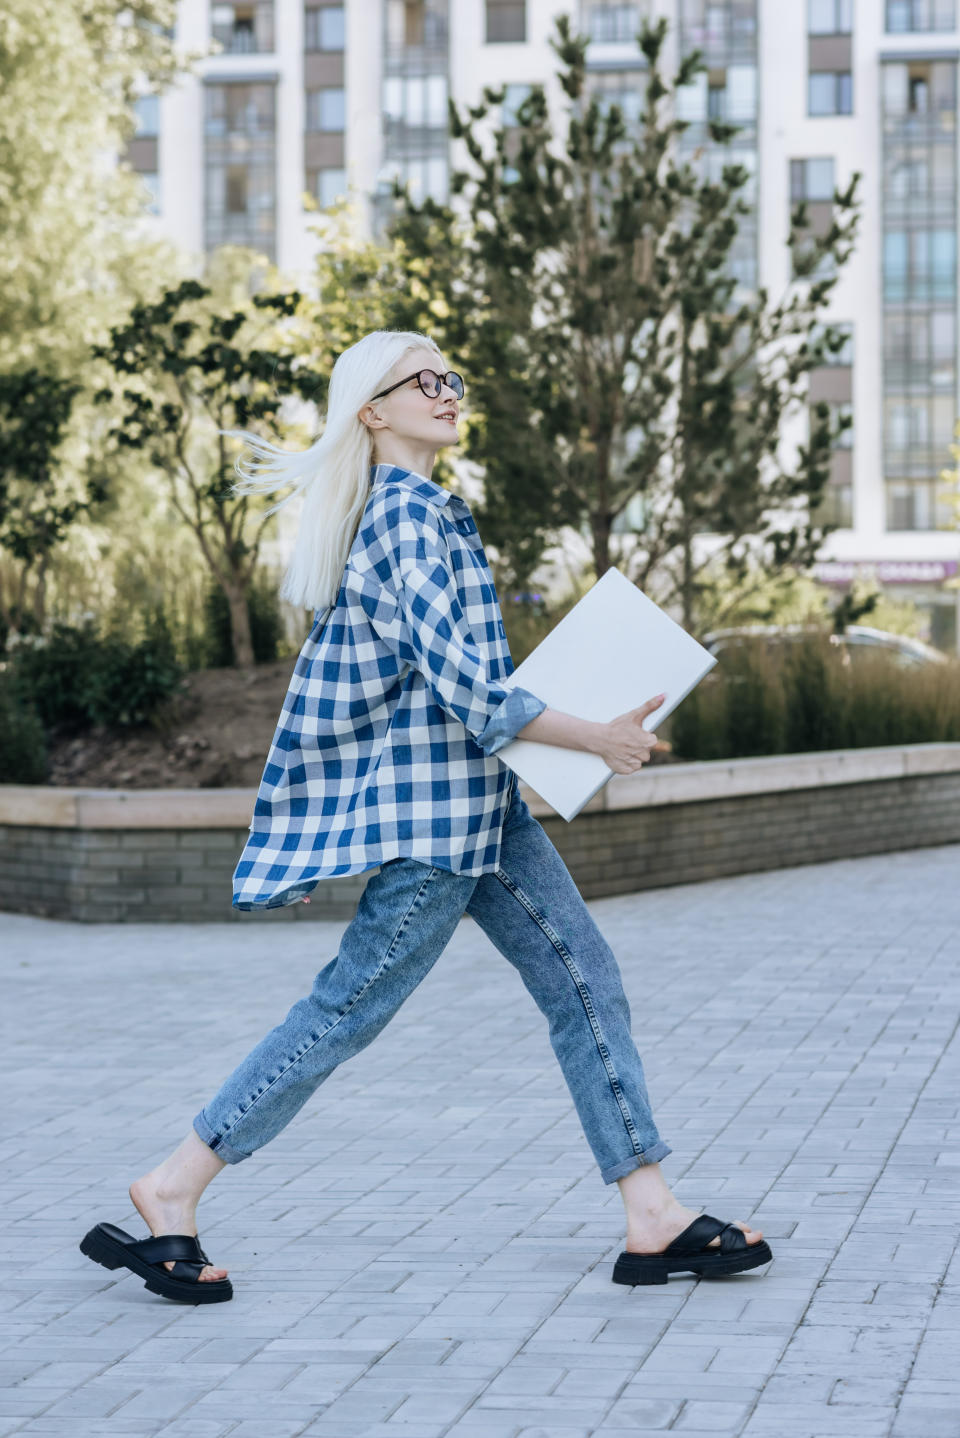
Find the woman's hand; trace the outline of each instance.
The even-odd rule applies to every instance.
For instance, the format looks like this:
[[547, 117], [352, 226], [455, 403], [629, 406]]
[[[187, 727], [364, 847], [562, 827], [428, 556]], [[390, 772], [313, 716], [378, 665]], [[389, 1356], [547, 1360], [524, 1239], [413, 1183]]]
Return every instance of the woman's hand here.
[[658, 746], [657, 735], [643, 728], [643, 722], [646, 716], [661, 706], [666, 695], [660, 694], [600, 727], [601, 731], [599, 745], [595, 750], [615, 773], [630, 774], [639, 769], [649, 760], [652, 750]]

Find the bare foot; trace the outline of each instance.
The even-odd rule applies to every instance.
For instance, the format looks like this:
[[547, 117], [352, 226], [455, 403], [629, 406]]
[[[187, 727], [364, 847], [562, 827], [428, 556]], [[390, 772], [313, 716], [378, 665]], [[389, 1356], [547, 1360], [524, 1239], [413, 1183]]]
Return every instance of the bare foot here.
[[[129, 1196], [155, 1238], [169, 1233], [197, 1236], [195, 1210], [184, 1200], [161, 1192], [150, 1174], [134, 1181], [129, 1188]], [[228, 1270], [207, 1265], [200, 1272], [199, 1281], [221, 1280], [227, 1276]], [[173, 1268], [173, 1261], [167, 1261], [164, 1266], [169, 1270]]]
[[[678, 1204], [672, 1204], [659, 1213], [642, 1217], [633, 1215], [629, 1218], [625, 1251], [637, 1253], [660, 1253], [699, 1216], [699, 1212]], [[741, 1220], [734, 1224], [746, 1234], [748, 1245], [762, 1241], [762, 1230], [754, 1230]], [[711, 1240], [708, 1246], [720, 1248], [720, 1237]]]

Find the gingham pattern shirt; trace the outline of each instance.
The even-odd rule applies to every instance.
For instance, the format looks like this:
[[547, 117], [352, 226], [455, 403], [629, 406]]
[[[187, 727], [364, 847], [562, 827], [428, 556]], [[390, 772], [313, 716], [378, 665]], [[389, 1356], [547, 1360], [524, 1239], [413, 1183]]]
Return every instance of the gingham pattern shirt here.
[[505, 688], [498, 682], [514, 671], [493, 579], [469, 505], [424, 476], [394, 465], [371, 465], [371, 487], [334, 605], [318, 613], [297, 661], [260, 784], [250, 834], [234, 875], [234, 907], [245, 910], [285, 906], [307, 895], [322, 878], [356, 873], [403, 855], [458, 873], [477, 875], [497, 869], [503, 822], [517, 779], [495, 753], [548, 706], [522, 687]]

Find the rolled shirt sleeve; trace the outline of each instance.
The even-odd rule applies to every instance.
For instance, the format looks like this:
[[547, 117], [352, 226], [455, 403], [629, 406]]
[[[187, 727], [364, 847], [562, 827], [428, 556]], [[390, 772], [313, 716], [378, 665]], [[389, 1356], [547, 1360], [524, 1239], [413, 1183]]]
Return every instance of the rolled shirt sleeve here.
[[390, 594], [382, 592], [363, 605], [372, 626], [403, 662], [413, 666], [424, 678], [435, 700], [463, 725], [481, 750], [492, 756], [511, 741], [523, 727], [547, 708], [546, 702], [519, 686], [509, 687], [491, 677], [467, 623], [452, 570], [449, 550], [441, 531], [400, 521], [391, 565]]

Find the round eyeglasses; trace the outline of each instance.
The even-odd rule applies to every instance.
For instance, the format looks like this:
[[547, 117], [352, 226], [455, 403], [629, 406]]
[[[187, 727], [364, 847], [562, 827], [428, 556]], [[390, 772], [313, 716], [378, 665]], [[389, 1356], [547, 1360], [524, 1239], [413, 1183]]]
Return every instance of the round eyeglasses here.
[[451, 371], [441, 377], [431, 369], [423, 369], [413, 374], [409, 375], [372, 397], [374, 399], [385, 396], [395, 389], [415, 378], [422, 392], [428, 397], [435, 398], [440, 395], [443, 383], [453, 389], [455, 396], [459, 399], [463, 397], [464, 385], [461, 374]]

